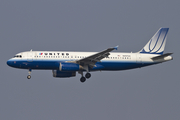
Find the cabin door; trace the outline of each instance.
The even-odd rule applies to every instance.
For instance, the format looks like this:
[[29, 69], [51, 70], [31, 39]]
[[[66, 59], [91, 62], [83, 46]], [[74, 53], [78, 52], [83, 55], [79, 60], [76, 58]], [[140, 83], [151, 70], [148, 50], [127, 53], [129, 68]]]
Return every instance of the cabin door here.
[[33, 61], [33, 53], [32, 52], [28, 52], [27, 55], [27, 61], [31, 61], [29, 62]]

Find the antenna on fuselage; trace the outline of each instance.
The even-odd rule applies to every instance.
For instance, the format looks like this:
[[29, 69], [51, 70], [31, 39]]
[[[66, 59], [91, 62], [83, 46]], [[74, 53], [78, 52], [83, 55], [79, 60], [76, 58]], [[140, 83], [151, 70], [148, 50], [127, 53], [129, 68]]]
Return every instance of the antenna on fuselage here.
[[29, 51], [32, 52], [32, 49]]

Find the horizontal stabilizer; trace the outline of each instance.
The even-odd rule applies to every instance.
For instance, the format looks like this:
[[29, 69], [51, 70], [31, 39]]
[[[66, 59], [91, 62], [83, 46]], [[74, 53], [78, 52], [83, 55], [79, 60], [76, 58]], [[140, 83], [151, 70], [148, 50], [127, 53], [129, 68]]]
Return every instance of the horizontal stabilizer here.
[[174, 53], [167, 53], [165, 54], [151, 58], [152, 60], [156, 60], [164, 58]]

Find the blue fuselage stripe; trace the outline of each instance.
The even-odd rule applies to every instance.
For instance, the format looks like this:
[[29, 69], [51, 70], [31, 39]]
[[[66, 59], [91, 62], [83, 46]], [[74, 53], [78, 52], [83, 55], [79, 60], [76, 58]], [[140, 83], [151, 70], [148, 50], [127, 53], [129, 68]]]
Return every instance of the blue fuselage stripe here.
[[[35, 60], [31, 61], [23, 60], [9, 60], [7, 63], [9, 66], [17, 68], [26, 69], [41, 69], [58, 70], [59, 68], [59, 63], [66, 61], [64, 60]], [[97, 62], [96, 64], [97, 66], [100, 65], [104, 67], [101, 69], [97, 69], [93, 68], [89, 70], [91, 71], [98, 70], [123, 70], [136, 68], [146, 66], [154, 64], [152, 63], [138, 63], [135, 61], [104, 61], [100, 62]]]

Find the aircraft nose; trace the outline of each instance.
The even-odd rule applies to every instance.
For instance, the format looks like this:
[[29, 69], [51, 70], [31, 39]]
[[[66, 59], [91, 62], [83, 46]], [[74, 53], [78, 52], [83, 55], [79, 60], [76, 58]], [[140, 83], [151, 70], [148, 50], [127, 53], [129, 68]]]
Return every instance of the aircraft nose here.
[[8, 66], [12, 66], [13, 65], [13, 61], [10, 60], [10, 58], [7, 62], [7, 63]]

